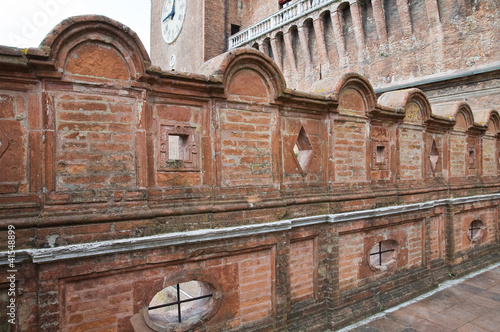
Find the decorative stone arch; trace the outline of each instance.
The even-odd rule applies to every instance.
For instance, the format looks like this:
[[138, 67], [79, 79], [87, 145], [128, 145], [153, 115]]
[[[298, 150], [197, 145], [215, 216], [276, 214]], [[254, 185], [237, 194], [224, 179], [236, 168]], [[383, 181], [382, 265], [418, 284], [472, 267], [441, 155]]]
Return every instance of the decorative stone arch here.
[[336, 83], [332, 91], [332, 99], [338, 100], [338, 108], [341, 113], [356, 114], [354, 115], [363, 116], [375, 109], [376, 102], [375, 95], [373, 88], [369, 81], [361, 75], [356, 73], [349, 73], [342, 76]]
[[445, 103], [432, 105], [432, 113], [436, 115], [456, 122], [453, 127], [454, 130], [462, 131], [466, 131], [473, 126], [474, 122], [474, 116], [471, 108], [469, 104], [465, 102], [460, 102], [456, 103]]
[[473, 111], [474, 120], [480, 125], [486, 127], [486, 134], [495, 136], [500, 134], [500, 115], [497, 110], [491, 109]]
[[262, 45], [261, 50], [264, 54], [268, 56], [272, 59], [274, 58], [274, 55], [272, 49], [271, 43], [271, 39], [268, 35], [267, 37], [263, 38], [261, 45]]
[[485, 131], [481, 140], [482, 158], [482, 175], [489, 176], [497, 175], [500, 169], [500, 115], [496, 110], [490, 109], [473, 111], [475, 122], [476, 120], [476, 125], [481, 126]]
[[392, 108], [404, 110], [405, 114], [404, 122], [424, 125], [431, 117], [431, 106], [424, 92], [419, 89], [413, 88], [412, 89], [408, 89], [384, 93], [379, 97], [378, 102], [380, 105]]
[[134, 80], [143, 75], [150, 63], [150, 59], [141, 41], [135, 32], [122, 24], [107, 17], [95, 15], [87, 15], [68, 18], [57, 25], [42, 42], [38, 49], [29, 49], [28, 55], [32, 64], [48, 70], [63, 72], [63, 75], [72, 74], [84, 77], [111, 79]]
[[318, 19], [322, 19], [321, 20], [325, 19], [325, 16], [330, 15], [331, 15], [331, 9], [327, 7], [326, 8], [326, 9], [321, 11], [318, 15]]
[[238, 48], [238, 49], [228, 52], [206, 62], [201, 69], [204, 74], [214, 76], [218, 76], [224, 84], [226, 96], [235, 96], [239, 99], [246, 99], [269, 102], [283, 94], [286, 88], [286, 82], [280, 70], [274, 61], [261, 52], [251, 48]]
[[306, 18], [301, 22], [301, 26], [304, 27], [309, 26], [313, 26], [313, 24], [314, 18], [312, 17], [308, 17]]
[[348, 9], [350, 10], [350, 5], [351, 5], [350, 1], [346, 0], [347, 1], [341, 1], [337, 3], [336, 2], [336, 6], [334, 6], [332, 11], [338, 11], [342, 12], [343, 10]]

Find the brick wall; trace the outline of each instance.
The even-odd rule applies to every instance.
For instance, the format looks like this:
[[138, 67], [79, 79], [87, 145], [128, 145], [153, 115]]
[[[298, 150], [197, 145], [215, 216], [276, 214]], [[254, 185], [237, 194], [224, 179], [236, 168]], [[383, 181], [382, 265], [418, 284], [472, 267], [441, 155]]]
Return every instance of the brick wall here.
[[483, 164], [482, 171], [483, 169], [483, 175], [487, 176], [488, 175], [494, 175], [498, 173], [497, 166], [498, 162], [496, 146], [496, 142], [495, 138], [491, 137], [484, 137], [482, 142]]
[[422, 178], [422, 160], [423, 140], [423, 135], [421, 131], [418, 131], [411, 128], [401, 128], [399, 132], [400, 160], [400, 170], [401, 178], [410, 179], [418, 179]]
[[95, 189], [100, 189], [110, 187], [121, 188], [132, 187], [136, 186], [135, 139], [135, 99], [115, 97], [117, 98], [79, 94], [58, 94], [53, 97], [56, 115], [56, 128], [62, 134], [57, 138], [56, 149], [56, 161], [57, 165], [56, 178], [57, 191], [67, 191]]
[[[491, 144], [479, 144], [500, 129], [479, 124], [470, 110], [457, 117], [456, 106], [444, 105], [433, 118], [434, 105], [418, 119], [432, 130], [423, 134], [424, 126], [405, 122], [407, 106], [416, 98], [428, 104], [422, 91], [408, 90], [377, 101], [369, 82], [357, 74], [343, 75], [325, 97], [287, 89], [279, 69], [256, 50], [236, 50], [208, 62], [201, 75], [164, 72], [148, 65], [150, 59], [135, 35], [118, 23], [102, 17], [78, 17], [62, 23], [47, 38], [40, 49], [21, 50], [0, 48], [0, 167], [9, 173], [0, 178], [0, 247], [8, 248], [7, 225], [16, 226], [16, 253], [19, 330], [128, 331], [135, 323], [145, 325], [144, 310], [156, 293], [167, 286], [194, 279], [211, 284], [215, 291], [215, 311], [192, 324], [204, 331], [323, 330], [335, 328], [435, 287], [454, 269], [462, 274], [498, 259], [498, 174], [483, 175], [483, 158], [491, 157]], [[430, 176], [416, 182], [429, 158], [431, 137], [446, 168], [449, 155], [451, 177]], [[369, 253], [380, 243], [393, 246], [395, 256], [379, 266], [372, 265]], [[484, 237], [472, 245], [465, 235], [472, 219], [484, 223]], [[474, 146], [479, 160], [474, 171], [464, 171], [469, 146]], [[372, 162], [383, 164], [387, 157], [389, 165], [376, 178]], [[385, 149], [389, 152], [376, 157], [376, 140]], [[8, 252], [1, 248], [2, 266], [6, 267]], [[0, 290], [9, 288], [3, 271]], [[421, 155], [413, 161], [406, 156]]]
[[315, 272], [315, 262], [316, 260], [314, 240], [310, 239], [311, 240], [304, 240], [292, 242], [290, 245], [290, 286], [291, 292], [290, 299], [292, 302], [296, 302], [308, 299], [314, 297]]
[[[498, 231], [498, 224], [495, 222], [498, 218], [498, 209], [495, 207], [482, 207], [478, 204], [480, 206], [465, 206], [463, 211], [459, 216], [460, 223], [455, 224], [455, 254], [459, 254], [470, 251], [479, 246], [491, 244], [496, 242], [496, 235]], [[483, 232], [478, 242], [472, 241], [470, 235], [470, 231], [471, 223], [475, 220], [479, 220], [483, 223], [484, 227], [482, 231]]]
[[221, 109], [221, 133], [222, 177], [221, 181], [224, 186], [251, 185], [273, 182], [272, 172], [271, 137], [271, 125], [272, 115], [267, 112], [247, 110], [247, 111], [227, 109]]
[[466, 137], [462, 135], [455, 135], [451, 134], [450, 137], [450, 176], [464, 176], [466, 168], [466, 156], [465, 152], [466, 144]]
[[357, 182], [366, 181], [366, 167], [365, 163], [366, 157], [366, 126], [362, 123], [351, 122], [335, 121], [334, 126], [335, 163], [335, 177], [337, 182]]

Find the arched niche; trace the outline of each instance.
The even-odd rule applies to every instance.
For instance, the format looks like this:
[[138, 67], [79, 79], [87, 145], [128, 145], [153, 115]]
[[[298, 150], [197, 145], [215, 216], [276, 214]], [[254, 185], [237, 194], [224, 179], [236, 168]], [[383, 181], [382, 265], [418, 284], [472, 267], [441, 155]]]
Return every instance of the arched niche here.
[[455, 123], [453, 129], [460, 131], [466, 131], [474, 125], [474, 116], [472, 112], [471, 108], [469, 104], [465, 102], [461, 102], [457, 103], [456, 102], [452, 103], [432, 104], [432, 110], [435, 115], [454, 121]]
[[57, 25], [42, 42], [39, 49], [29, 49], [28, 54], [34, 64], [56, 71], [62, 72], [66, 75], [74, 74], [83, 77], [94, 77], [114, 79], [136, 79], [142, 76], [150, 62], [149, 57], [137, 34], [124, 25], [107, 17], [95, 15], [85, 15], [66, 19]]
[[110, 45], [98, 42], [84, 42], [73, 48], [69, 53], [64, 66], [64, 76], [69, 76], [76, 75], [82, 78], [92, 79], [93, 78], [102, 78], [123, 80], [127, 80], [131, 77], [127, 62], [116, 48]]
[[364, 116], [368, 112], [372, 111], [375, 106], [375, 94], [371, 85], [364, 77], [356, 73], [350, 73], [342, 76], [334, 86], [331, 94], [333, 99], [337, 99], [339, 103], [338, 109], [342, 113]]
[[412, 89], [408, 89], [384, 93], [379, 97], [378, 102], [380, 105], [397, 109], [402, 109], [405, 113], [404, 122], [406, 123], [423, 124], [430, 119], [431, 113], [431, 106], [424, 92], [418, 89], [414, 88]]
[[228, 80], [226, 91], [229, 96], [234, 98], [245, 97], [254, 98], [257, 100], [268, 101], [270, 96], [270, 88], [265, 79], [264, 75], [260, 72], [259, 68], [254, 68], [244, 67], [231, 73], [231, 76]]
[[472, 111], [469, 105], [465, 103], [462, 103], [458, 108], [455, 118], [456, 123], [455, 124], [455, 129], [466, 131], [467, 130], [473, 125], [474, 121], [474, 119]]
[[496, 136], [500, 131], [500, 117], [499, 113], [495, 110], [491, 109], [487, 109], [485, 110], [481, 110], [473, 111], [474, 120], [480, 125], [486, 127], [486, 134], [492, 136]]
[[270, 101], [283, 94], [286, 87], [286, 82], [280, 70], [274, 61], [266, 55], [261, 52], [251, 48], [238, 48], [238, 49], [230, 51], [208, 61], [202, 66], [201, 72], [206, 75], [218, 78], [224, 85], [226, 94], [231, 98], [242, 99], [237, 97], [242, 95], [243, 99], [251, 98], [255, 98], [261, 101]]

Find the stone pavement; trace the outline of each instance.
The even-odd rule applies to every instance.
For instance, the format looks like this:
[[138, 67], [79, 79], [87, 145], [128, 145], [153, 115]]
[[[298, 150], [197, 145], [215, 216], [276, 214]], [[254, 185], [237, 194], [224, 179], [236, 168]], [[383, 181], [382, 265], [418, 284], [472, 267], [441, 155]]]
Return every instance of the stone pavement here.
[[411, 332], [417, 331], [426, 332], [447, 332], [451, 331], [464, 332], [500, 332], [500, 264], [496, 264], [490, 267], [458, 280], [449, 281], [444, 283], [436, 290], [421, 296], [413, 300], [390, 309], [339, 331], [346, 332], [394, 332], [398, 331]]

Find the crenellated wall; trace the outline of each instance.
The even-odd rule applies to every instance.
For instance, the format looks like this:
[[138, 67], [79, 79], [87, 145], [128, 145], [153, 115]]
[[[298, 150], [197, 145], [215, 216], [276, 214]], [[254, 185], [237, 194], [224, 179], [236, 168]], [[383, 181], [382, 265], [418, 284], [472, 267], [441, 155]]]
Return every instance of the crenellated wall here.
[[[212, 292], [199, 314], [179, 323], [175, 319], [164, 324], [163, 329], [210, 331], [320, 331], [336, 328], [432, 289], [452, 274], [460, 275], [499, 260], [500, 116], [494, 105], [478, 111], [467, 102], [431, 104], [423, 91], [414, 88], [382, 94], [378, 99], [369, 81], [357, 73], [342, 74], [314, 93], [290, 90], [278, 65], [260, 51], [248, 48], [233, 50], [205, 63], [200, 74], [164, 72], [152, 65], [138, 37], [123, 25], [105, 17], [85, 16], [66, 19], [47, 36], [40, 47], [25, 50], [0, 47], [0, 291], [0, 308], [7, 308], [8, 275], [15, 273], [17, 331], [159, 331], [148, 309], [162, 288], [196, 280]], [[8, 229], [15, 231], [15, 250], [9, 254]], [[0, 327], [9, 324], [2, 310]]]

